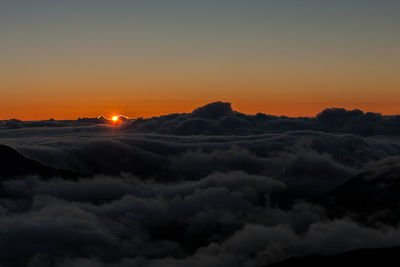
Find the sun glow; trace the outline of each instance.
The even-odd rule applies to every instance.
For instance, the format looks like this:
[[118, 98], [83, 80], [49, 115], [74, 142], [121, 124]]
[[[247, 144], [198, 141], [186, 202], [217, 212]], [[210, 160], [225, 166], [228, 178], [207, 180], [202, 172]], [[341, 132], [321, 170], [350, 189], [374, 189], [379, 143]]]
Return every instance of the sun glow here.
[[112, 119], [113, 122], [117, 122], [119, 118], [118, 116], [113, 116]]

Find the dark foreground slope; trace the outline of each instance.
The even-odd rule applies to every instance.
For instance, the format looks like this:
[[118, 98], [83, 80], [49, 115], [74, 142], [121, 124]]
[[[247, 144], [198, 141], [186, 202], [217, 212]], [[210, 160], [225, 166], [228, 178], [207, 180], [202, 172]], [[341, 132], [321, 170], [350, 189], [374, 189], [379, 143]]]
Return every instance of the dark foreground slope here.
[[55, 169], [46, 166], [34, 160], [27, 158], [12, 148], [4, 145], [0, 145], [0, 180], [5, 180], [25, 175], [37, 175], [42, 178], [47, 179], [51, 177], [61, 177], [67, 179], [77, 178], [79, 176], [77, 174], [71, 171], [67, 171]]
[[395, 247], [386, 248], [368, 249], [361, 249], [338, 254], [329, 256], [312, 255], [300, 258], [291, 258], [281, 262], [268, 265], [268, 267], [297, 267], [301, 266], [314, 267], [320, 267], [322, 266], [327, 267], [350, 266], [399, 266], [400, 262], [399, 254], [400, 252], [400, 247]]
[[[349, 180], [343, 184], [336, 187], [325, 195], [330, 210], [335, 210], [340, 213], [351, 213], [357, 216], [357, 219], [366, 223], [378, 221], [394, 225], [398, 224], [400, 220], [400, 158], [387, 158], [387, 159], [371, 164], [367, 169]], [[375, 219], [371, 221], [367, 219], [372, 217]]]

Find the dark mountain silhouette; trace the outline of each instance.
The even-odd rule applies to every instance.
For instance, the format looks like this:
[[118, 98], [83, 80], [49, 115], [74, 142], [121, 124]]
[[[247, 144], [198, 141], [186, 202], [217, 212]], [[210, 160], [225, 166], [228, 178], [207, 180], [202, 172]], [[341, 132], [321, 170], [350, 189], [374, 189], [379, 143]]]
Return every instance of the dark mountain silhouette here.
[[4, 145], [0, 145], [0, 180], [8, 180], [8, 179], [24, 175], [33, 174], [39, 175], [42, 178], [47, 179], [51, 177], [61, 177], [66, 179], [70, 179], [77, 178], [79, 175], [71, 171], [60, 170], [51, 168], [44, 165], [36, 161], [29, 159], [25, 157], [17, 151], [10, 147]]
[[377, 248], [361, 249], [342, 253], [328, 256], [312, 255], [300, 258], [291, 258], [284, 261], [268, 265], [268, 267], [295, 267], [299, 266], [316, 267], [325, 266], [325, 267], [346, 265], [355, 266], [398, 266], [400, 262], [400, 258], [398, 256], [400, 252], [400, 246], [385, 248]]
[[368, 170], [359, 174], [348, 181], [332, 190], [326, 194], [327, 197], [335, 200], [339, 204], [345, 204], [349, 208], [361, 210], [365, 210], [378, 209], [383, 207], [387, 207], [400, 201], [400, 196], [398, 193], [400, 189], [400, 163], [398, 159], [394, 160], [388, 160], [376, 166], [372, 170]]
[[396, 224], [400, 218], [399, 206], [400, 204], [400, 196], [398, 192], [400, 192], [400, 163], [398, 158], [392, 158], [375, 164], [368, 170], [354, 177], [345, 183], [337, 187], [326, 194], [329, 209], [339, 211], [340, 213], [347, 212], [356, 212], [361, 220], [365, 217], [375, 214], [375, 218], [382, 222]]
[[219, 102], [216, 102], [210, 103], [204, 106], [197, 108], [192, 112], [192, 116], [195, 117], [199, 117], [211, 119], [217, 119], [224, 116], [228, 116], [233, 114], [233, 109], [232, 111], [231, 103], [218, 101]]

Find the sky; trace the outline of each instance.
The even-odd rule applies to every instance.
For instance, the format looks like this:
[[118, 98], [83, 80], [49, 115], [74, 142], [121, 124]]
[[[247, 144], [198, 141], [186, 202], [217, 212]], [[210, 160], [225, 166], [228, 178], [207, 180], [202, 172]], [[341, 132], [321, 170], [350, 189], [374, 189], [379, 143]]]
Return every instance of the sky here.
[[64, 119], [120, 114], [132, 117], [147, 117], [176, 112], [189, 112], [198, 106], [218, 100], [231, 102], [234, 109], [247, 113], [262, 112], [275, 115], [312, 116], [327, 107], [355, 108], [387, 114], [400, 113], [400, 1], [382, 0], [291, 1], [287, 0], [178, 1], [66, 0], [1, 0], [0, 5], [0, 119], [18, 118], [23, 120]]

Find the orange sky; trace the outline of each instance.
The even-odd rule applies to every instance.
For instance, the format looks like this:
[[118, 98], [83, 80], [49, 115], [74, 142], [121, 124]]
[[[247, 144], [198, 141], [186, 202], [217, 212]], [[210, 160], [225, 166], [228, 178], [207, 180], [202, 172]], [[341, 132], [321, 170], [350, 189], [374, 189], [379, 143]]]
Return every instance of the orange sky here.
[[[95, 117], [99, 115], [123, 114], [132, 117], [146, 117], [177, 112], [190, 112], [195, 108], [213, 101], [230, 101], [234, 109], [246, 113], [255, 113], [260, 112], [278, 115], [301, 116], [313, 116], [324, 108], [332, 107], [358, 108], [364, 110], [392, 114], [399, 113], [400, 81], [396, 66], [387, 66], [377, 60], [366, 62], [347, 62], [346, 67], [334, 66], [332, 61], [326, 62], [319, 61], [298, 63], [288, 62], [279, 66], [279, 58], [273, 62], [249, 58], [240, 62], [219, 62], [203, 66], [193, 59], [190, 66], [160, 64], [147, 69], [143, 65], [141, 71], [134, 70], [118, 69], [109, 65], [119, 63], [113, 62], [100, 68], [91, 68], [92, 63], [85, 66], [62, 66], [63, 70], [46, 67], [46, 61], [36, 61], [37, 70], [32, 63], [21, 65], [19, 73], [15, 70], [12, 75], [0, 78], [0, 86], [10, 89], [2, 92], [0, 119], [17, 118], [24, 120], [33, 120], [53, 118], [58, 119], [75, 119], [79, 117]], [[391, 68], [396, 71], [387, 72]]]
[[14, 0], [1, 5], [0, 12], [0, 119], [18, 118], [23, 120], [58, 119], [75, 119], [79, 117], [95, 117], [99, 115], [123, 114], [132, 117], [146, 117], [175, 112], [190, 112], [195, 108], [213, 101], [230, 101], [236, 110], [246, 113], [263, 113], [294, 116], [313, 116], [326, 107], [356, 108], [387, 114], [400, 113], [400, 4], [393, 1], [384, 5], [379, 1], [348, 1], [340, 0], [330, 3], [326, 1], [306, 1], [299, 6], [296, 1], [252, 1], [245, 2], [233, 1], [228, 5], [211, 1], [161, 4], [120, 1], [99, 1], [95, 7], [79, 1], [54, 2], [43, 0], [38, 2], [21, 4]]

